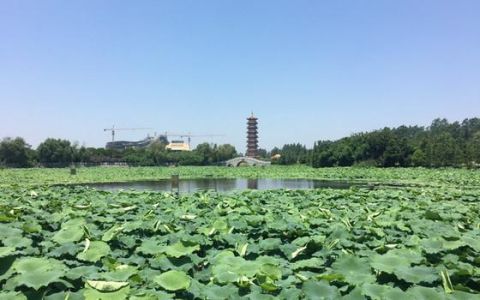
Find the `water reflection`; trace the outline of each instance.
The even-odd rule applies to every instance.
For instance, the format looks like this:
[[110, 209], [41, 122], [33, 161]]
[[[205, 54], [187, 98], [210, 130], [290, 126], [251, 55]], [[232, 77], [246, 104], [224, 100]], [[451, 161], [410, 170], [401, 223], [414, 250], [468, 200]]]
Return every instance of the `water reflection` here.
[[98, 183], [88, 184], [88, 186], [102, 190], [110, 191], [114, 191], [122, 189], [149, 190], [156, 191], [172, 191], [182, 193], [192, 193], [201, 190], [212, 190], [220, 192], [225, 192], [250, 189], [260, 190], [281, 189], [315, 189], [322, 188], [347, 189], [353, 186], [363, 186], [359, 184], [345, 181], [327, 181], [307, 179], [252, 179], [238, 178], [234, 179], [216, 178], [186, 179], [177, 179], [173, 178], [169, 180], [116, 183]]
[[250, 189], [258, 189], [258, 179], [247, 179], [247, 188]]

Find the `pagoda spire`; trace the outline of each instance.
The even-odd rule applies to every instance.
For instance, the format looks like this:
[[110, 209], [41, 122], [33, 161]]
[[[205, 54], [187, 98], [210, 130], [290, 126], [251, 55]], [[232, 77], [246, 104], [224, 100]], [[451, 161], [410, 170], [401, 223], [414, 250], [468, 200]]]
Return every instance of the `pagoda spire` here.
[[257, 156], [258, 148], [258, 120], [254, 115], [252, 111], [250, 118], [249, 116], [247, 119], [247, 147], [246, 156], [249, 157], [255, 157]]

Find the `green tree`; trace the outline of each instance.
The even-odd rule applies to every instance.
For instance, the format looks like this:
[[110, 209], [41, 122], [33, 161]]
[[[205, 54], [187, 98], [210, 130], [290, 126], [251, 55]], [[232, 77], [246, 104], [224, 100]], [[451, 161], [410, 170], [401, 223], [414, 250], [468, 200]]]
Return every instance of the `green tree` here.
[[413, 153], [411, 157], [411, 161], [412, 165], [417, 167], [422, 166], [426, 166], [427, 162], [425, 153], [421, 150], [423, 149], [417, 148]]
[[228, 160], [237, 156], [237, 152], [234, 146], [229, 144], [223, 144], [219, 146], [218, 146], [216, 150], [216, 157], [218, 160], [219, 161], [224, 161]]
[[30, 147], [24, 140], [23, 138], [17, 137], [14, 139], [8, 137], [3, 139], [0, 143], [0, 163], [8, 166], [19, 167], [28, 167], [32, 165], [32, 160], [34, 155], [34, 151]]
[[470, 165], [476, 165], [480, 164], [480, 129], [478, 132], [474, 133], [471, 139], [468, 143], [467, 145], [466, 156], [467, 164]]
[[37, 150], [38, 156], [39, 161], [47, 166], [65, 166], [71, 163], [73, 160], [74, 149], [69, 141], [65, 140], [59, 139], [48, 138], [38, 146]]
[[214, 162], [215, 162], [214, 151], [213, 147], [208, 143], [202, 143], [198, 145], [197, 146], [194, 151], [201, 157], [202, 157], [202, 164], [204, 165], [208, 165]]
[[448, 132], [444, 131], [437, 134], [432, 137], [429, 142], [427, 148], [427, 160], [431, 166], [437, 167], [454, 166], [457, 162], [457, 157], [458, 151], [456, 143], [452, 135]]

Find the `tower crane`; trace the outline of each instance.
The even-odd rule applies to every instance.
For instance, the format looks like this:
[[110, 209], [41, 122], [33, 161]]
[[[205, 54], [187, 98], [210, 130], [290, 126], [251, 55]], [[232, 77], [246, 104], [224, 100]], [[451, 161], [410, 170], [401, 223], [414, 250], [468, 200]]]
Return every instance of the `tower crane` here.
[[112, 138], [112, 142], [114, 142], [115, 134], [116, 131], [121, 130], [152, 130], [152, 128], [115, 128], [115, 125], [112, 125], [112, 128], [107, 128], [103, 130], [106, 131], [111, 131]]
[[176, 137], [180, 137], [181, 139], [186, 138], [187, 138], [188, 143], [187, 141], [188, 148], [190, 148], [191, 140], [192, 137], [219, 137], [224, 136], [226, 135], [214, 134], [199, 134], [181, 133], [175, 133], [165, 132], [164, 134], [168, 139], [169, 135], [171, 138], [172, 136]]

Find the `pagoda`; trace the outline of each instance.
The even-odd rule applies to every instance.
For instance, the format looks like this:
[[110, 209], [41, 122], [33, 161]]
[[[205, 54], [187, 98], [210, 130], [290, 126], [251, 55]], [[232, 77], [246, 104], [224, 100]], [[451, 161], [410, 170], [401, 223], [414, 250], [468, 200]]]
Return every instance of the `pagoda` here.
[[257, 156], [258, 144], [258, 120], [252, 113], [250, 117], [247, 118], [247, 148], [246, 155], [247, 157], [251, 157], [253, 158]]

